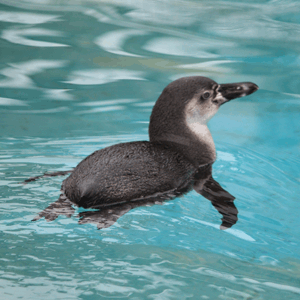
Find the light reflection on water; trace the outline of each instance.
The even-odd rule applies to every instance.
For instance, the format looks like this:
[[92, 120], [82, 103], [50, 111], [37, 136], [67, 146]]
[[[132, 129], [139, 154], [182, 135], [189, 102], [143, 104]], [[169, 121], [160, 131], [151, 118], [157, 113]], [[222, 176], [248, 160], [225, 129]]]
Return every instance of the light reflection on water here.
[[[298, 199], [299, 183], [299, 88], [299, 1], [171, 1], [152, 1], [148, 2], [130, 1], [42, 1], [0, 1], [0, 64], [0, 137], [1, 209], [0, 226], [4, 243], [0, 251], [0, 285], [7, 299], [28, 298], [67, 299], [89, 299], [129, 297], [133, 299], [214, 299], [221, 297], [228, 299], [297, 299], [299, 295], [299, 227], [297, 221], [300, 207]], [[147, 140], [147, 128], [152, 106], [164, 87], [173, 79], [194, 74], [208, 76], [218, 82], [253, 81], [261, 87], [254, 95], [223, 106], [209, 124], [218, 152], [218, 159], [214, 166], [214, 177], [238, 199], [239, 221], [231, 230], [219, 231], [218, 214], [205, 199], [193, 192], [163, 205], [139, 208], [129, 212], [110, 228], [99, 231], [91, 224], [77, 225], [79, 208], [71, 219], [61, 217], [52, 222], [30, 222], [36, 214], [58, 198], [62, 177], [47, 178], [25, 185], [19, 184], [23, 179], [49, 171], [68, 170], [93, 151], [117, 143], [135, 140]]]

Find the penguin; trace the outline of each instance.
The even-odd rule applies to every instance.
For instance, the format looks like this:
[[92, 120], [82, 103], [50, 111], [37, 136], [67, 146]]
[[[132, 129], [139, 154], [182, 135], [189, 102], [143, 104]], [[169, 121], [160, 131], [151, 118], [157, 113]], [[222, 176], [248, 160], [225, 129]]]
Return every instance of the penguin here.
[[[62, 182], [60, 198], [39, 214], [33, 221], [44, 217], [49, 221], [54, 220], [58, 215], [63, 214], [69, 217], [74, 213], [73, 205], [80, 207], [98, 209], [94, 211], [84, 211], [79, 214], [79, 223], [96, 223], [99, 229], [111, 226], [121, 216], [130, 210], [140, 206], [158, 204], [184, 194], [194, 189], [198, 193], [208, 199], [223, 217], [220, 229], [228, 229], [238, 221], [238, 211], [233, 202], [235, 197], [222, 188], [220, 184], [212, 178], [212, 166], [216, 159], [216, 150], [212, 136], [207, 126], [208, 121], [213, 117], [222, 105], [234, 99], [249, 95], [258, 90], [258, 86], [250, 82], [219, 84], [208, 78], [200, 76], [179, 78], [166, 86], [153, 107], [149, 125], [149, 141], [130, 142], [118, 144], [96, 151], [84, 159], [71, 171], [57, 172], [53, 174], [45, 174], [44, 176], [54, 176], [72, 173]], [[28, 178], [27, 183], [43, 176]]]

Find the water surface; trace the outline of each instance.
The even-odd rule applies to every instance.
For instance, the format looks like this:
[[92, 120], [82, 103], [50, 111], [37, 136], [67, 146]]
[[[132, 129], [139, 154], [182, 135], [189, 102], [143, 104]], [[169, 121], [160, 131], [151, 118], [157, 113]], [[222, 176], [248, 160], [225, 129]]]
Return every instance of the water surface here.
[[[299, 77], [300, 5], [298, 1], [98, 1], [2, 1], [0, 5], [0, 179], [1, 191], [0, 224], [2, 245], [0, 249], [0, 286], [5, 299], [123, 299], [299, 299], [300, 290], [299, 215], [299, 174], [300, 92]], [[218, 159], [214, 166], [214, 178], [237, 198], [235, 202], [239, 210], [239, 221], [231, 230], [219, 231], [220, 216], [209, 201], [194, 192], [161, 205], [137, 208], [124, 215], [112, 227], [99, 231], [94, 224], [79, 225], [76, 215], [83, 210], [77, 208], [73, 218], [60, 217], [49, 223], [42, 219], [31, 223], [32, 217], [58, 198], [62, 177], [47, 178], [25, 185], [19, 183], [26, 178], [53, 171], [68, 170], [94, 151], [116, 143], [148, 139], [148, 122], [152, 107], [164, 87], [174, 79], [190, 75], [207, 76], [220, 83], [243, 81], [254, 81], [261, 89], [256, 93], [223, 106], [209, 124], [217, 149]]]

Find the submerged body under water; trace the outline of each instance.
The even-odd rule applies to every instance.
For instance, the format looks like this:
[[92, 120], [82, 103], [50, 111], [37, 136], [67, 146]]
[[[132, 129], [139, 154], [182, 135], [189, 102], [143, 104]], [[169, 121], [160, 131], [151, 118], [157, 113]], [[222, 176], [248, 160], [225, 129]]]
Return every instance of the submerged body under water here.
[[[179, 78], [165, 88], [155, 104], [150, 118], [149, 131], [150, 141], [122, 143], [96, 151], [81, 161], [75, 169], [70, 171], [71, 175], [63, 181], [61, 189], [62, 193], [57, 201], [48, 207], [32, 220], [36, 221], [42, 217], [49, 221], [53, 220], [61, 214], [71, 216], [73, 210], [72, 203], [80, 207], [101, 209], [101, 213], [91, 213], [99, 218], [97, 228], [106, 228], [130, 209], [163, 201], [184, 194], [193, 189], [198, 193], [208, 199], [223, 217], [221, 229], [229, 228], [237, 222], [237, 210], [233, 202], [235, 198], [221, 187], [212, 177], [212, 165], [216, 158], [215, 145], [206, 124], [218, 110], [220, 106], [234, 99], [251, 94], [259, 88], [253, 83], [218, 84], [209, 78], [198, 76]], [[42, 176], [28, 178], [25, 182], [34, 181]], [[65, 175], [66, 171], [56, 172], [50, 175]]]
[[[0, 183], [1, 187], [0, 224], [2, 243], [0, 250], [0, 287], [5, 299], [107, 299], [111, 298], [156, 299], [299, 299], [299, 227], [297, 223], [299, 212], [299, 93], [299, 21], [296, 15], [300, 8], [298, 1], [238, 1], [212, 1], [199, 3], [194, 1], [137, 3], [129, 2], [82, 1], [81, 3], [48, 1], [41, 4], [28, 0], [25, 7], [21, 1], [0, 1], [0, 111]], [[208, 125], [217, 149], [217, 159], [213, 166], [213, 178], [235, 197], [239, 220], [232, 228], [220, 231], [220, 214], [206, 199], [194, 191], [159, 205], [120, 208], [118, 220], [110, 227], [97, 230], [94, 224], [78, 225], [78, 215], [81, 223], [99, 222], [96, 210], [68, 206], [72, 211], [72, 217], [60, 216], [51, 222], [30, 220], [59, 198], [59, 190], [64, 177], [47, 177], [25, 185], [19, 184], [30, 176], [72, 169], [89, 154], [114, 144], [147, 140], [150, 114], [155, 101], [168, 83], [179, 78], [193, 75], [209, 77], [219, 83], [245, 81], [255, 82], [261, 89], [254, 94], [223, 106]]]

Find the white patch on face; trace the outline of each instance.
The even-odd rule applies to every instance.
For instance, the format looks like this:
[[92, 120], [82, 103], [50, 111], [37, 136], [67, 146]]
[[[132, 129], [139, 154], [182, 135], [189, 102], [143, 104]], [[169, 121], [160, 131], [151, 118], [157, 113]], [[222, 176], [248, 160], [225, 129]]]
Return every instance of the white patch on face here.
[[203, 125], [206, 125], [209, 120], [215, 115], [218, 110], [218, 105], [217, 105], [211, 102], [213, 101], [208, 100], [203, 103], [199, 103], [198, 99], [199, 98], [195, 97], [187, 104], [185, 114], [190, 123], [195, 123]]
[[227, 99], [218, 91], [220, 87], [220, 86], [219, 84], [217, 90], [216, 88], [217, 94], [214, 99], [215, 100], [217, 100], [219, 104], [221, 104], [229, 100]]
[[197, 138], [203, 143], [207, 144], [215, 156], [215, 147], [213, 139], [209, 130], [206, 124], [209, 120], [217, 111], [218, 107], [210, 101], [201, 105], [196, 97], [187, 104], [185, 112], [185, 117], [186, 125]]

